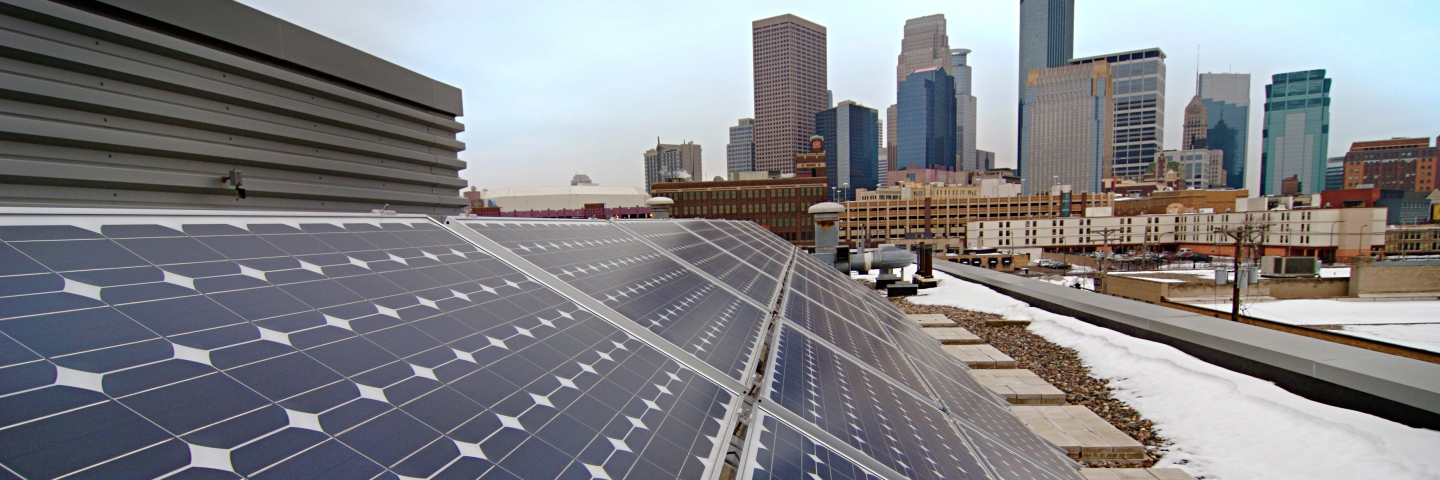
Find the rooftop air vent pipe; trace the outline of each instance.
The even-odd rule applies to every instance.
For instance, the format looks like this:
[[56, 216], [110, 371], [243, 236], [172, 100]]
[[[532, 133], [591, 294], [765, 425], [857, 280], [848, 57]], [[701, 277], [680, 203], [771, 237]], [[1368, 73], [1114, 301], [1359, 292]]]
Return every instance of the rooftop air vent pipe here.
[[666, 219], [670, 218], [670, 208], [673, 206], [674, 202], [671, 198], [657, 196], [646, 200], [645, 203], [652, 211], [652, 217], [656, 219]]
[[814, 216], [815, 237], [816, 245], [814, 254], [823, 261], [848, 274], [852, 269], [867, 273], [873, 269], [886, 270], [907, 267], [915, 262], [915, 254], [891, 245], [882, 245], [877, 249], [867, 251], [863, 247], [857, 252], [850, 251], [849, 247], [838, 245], [838, 227], [839, 215], [845, 211], [845, 207], [839, 203], [823, 202], [811, 206], [808, 211]]

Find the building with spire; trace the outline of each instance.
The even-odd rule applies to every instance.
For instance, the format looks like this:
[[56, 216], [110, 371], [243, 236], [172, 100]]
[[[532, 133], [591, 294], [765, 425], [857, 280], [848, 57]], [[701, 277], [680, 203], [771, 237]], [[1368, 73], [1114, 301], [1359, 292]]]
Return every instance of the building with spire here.
[[1184, 122], [1182, 142], [1182, 150], [1205, 149], [1208, 133], [1208, 110], [1198, 93], [1198, 85], [1197, 92], [1185, 109], [1184, 114]]
[[648, 193], [654, 183], [697, 180], [703, 178], [701, 146], [689, 141], [679, 144], [662, 144], [657, 137], [657, 147], [644, 152], [645, 180], [645, 188]]
[[786, 14], [752, 22], [755, 170], [791, 173], [794, 167], [794, 155], [808, 151], [808, 140], [814, 131], [815, 114], [827, 108], [829, 103], [826, 28], [792, 14]]

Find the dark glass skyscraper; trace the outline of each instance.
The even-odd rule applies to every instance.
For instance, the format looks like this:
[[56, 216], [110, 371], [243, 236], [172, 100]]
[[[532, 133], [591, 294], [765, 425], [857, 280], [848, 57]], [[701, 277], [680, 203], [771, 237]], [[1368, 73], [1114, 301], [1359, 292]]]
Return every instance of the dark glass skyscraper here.
[[898, 101], [898, 124], [897, 169], [916, 168], [955, 170], [956, 134], [955, 120], [956, 112], [953, 78], [941, 68], [934, 67], [915, 71], [899, 86]]
[[1223, 167], [1226, 173], [1226, 188], [1247, 188], [1245, 182], [1248, 160], [1248, 130], [1250, 87], [1250, 75], [1230, 73], [1200, 73], [1200, 97], [1206, 108], [1207, 120], [1207, 148], [1224, 151]]
[[832, 188], [841, 188], [843, 200], [853, 200], [855, 188], [875, 189], [879, 182], [879, 144], [877, 140], [879, 133], [878, 111], [847, 100], [839, 103], [836, 107], [819, 112], [815, 117], [816, 134], [823, 137], [826, 159], [827, 185]]
[[1307, 71], [1277, 74], [1272, 76], [1272, 84], [1266, 86], [1265, 116], [1261, 162], [1261, 194], [1280, 194], [1283, 180], [1293, 176], [1300, 182], [1300, 194], [1318, 193], [1324, 189], [1328, 146], [1329, 115], [1331, 79], [1325, 78], [1325, 69]]

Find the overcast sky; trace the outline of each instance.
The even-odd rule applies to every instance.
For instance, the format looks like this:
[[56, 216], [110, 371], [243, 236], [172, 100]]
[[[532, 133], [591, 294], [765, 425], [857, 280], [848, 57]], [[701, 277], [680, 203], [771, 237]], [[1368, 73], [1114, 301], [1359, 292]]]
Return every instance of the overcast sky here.
[[[584, 172], [600, 185], [643, 186], [643, 154], [659, 137], [665, 144], [692, 140], [703, 146], [704, 178], [724, 175], [727, 128], [743, 117], [753, 117], [750, 21], [787, 12], [828, 27], [829, 84], [837, 102], [849, 99], [882, 111], [895, 101], [895, 67], [905, 19], [938, 13], [946, 15], [951, 48], [969, 48], [979, 112], [978, 147], [996, 152], [1000, 166], [1015, 165], [1019, 2], [995, 0], [844, 2], [828, 1], [640, 1], [240, 0], [252, 6], [463, 90], [467, 170], [461, 175], [480, 188], [566, 185], [572, 174]], [[1258, 180], [1263, 93], [1272, 73], [1323, 68], [1333, 80], [1329, 156], [1342, 156], [1353, 140], [1440, 136], [1440, 1], [1211, 0], [1207, 1], [1079, 0], [1076, 7], [1074, 54], [1079, 57], [1160, 46], [1168, 56], [1166, 148], [1179, 148], [1184, 107], [1193, 95], [1197, 45], [1201, 72], [1252, 73], [1250, 185]]]

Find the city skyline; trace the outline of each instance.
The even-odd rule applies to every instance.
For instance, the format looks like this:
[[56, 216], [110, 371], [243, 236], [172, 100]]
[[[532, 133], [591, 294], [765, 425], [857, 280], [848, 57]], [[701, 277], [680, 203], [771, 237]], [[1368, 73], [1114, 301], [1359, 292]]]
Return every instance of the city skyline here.
[[[405, 4], [377, 1], [345, 4], [344, 15], [334, 15], [336, 3], [325, 0], [297, 4], [268, 0], [245, 0], [248, 4], [374, 53], [386, 60], [429, 72], [466, 92], [467, 150], [460, 155], [472, 167], [461, 174], [481, 189], [560, 184], [576, 172], [588, 172], [600, 185], [643, 185], [634, 159], [659, 137], [691, 140], [711, 147], [704, 171], [725, 171], [725, 157], [718, 154], [736, 118], [752, 118], [750, 21], [790, 12], [828, 28], [829, 85], [835, 97], [880, 106], [895, 103], [893, 67], [906, 19], [945, 13], [952, 48], [971, 48], [976, 96], [988, 99], [980, 108], [977, 148], [997, 152], [998, 167], [1015, 165], [1017, 81], [1019, 3], [941, 2], [835, 8], [820, 2], [731, 6], [634, 3], [569, 8], [556, 16], [544, 5], [452, 5], [436, 2]], [[1251, 73], [1251, 102], [1263, 102], [1263, 79], [1276, 73], [1324, 68], [1339, 83], [1328, 149], [1343, 152], [1352, 142], [1403, 136], [1429, 136], [1438, 129], [1429, 113], [1440, 107], [1440, 96], [1423, 87], [1440, 67], [1407, 59], [1435, 57], [1440, 36], [1422, 20], [1440, 14], [1440, 6], [1422, 3], [1374, 5], [1339, 18], [1325, 13], [1344, 6], [1285, 3], [1214, 5], [1168, 5], [1162, 10], [1147, 9], [1164, 28], [1145, 33], [1104, 28], [1110, 17], [1139, 7], [1138, 1], [1076, 4], [1074, 54], [1079, 57], [1158, 46], [1171, 55], [1170, 91], [1194, 92], [1194, 46], [1201, 45], [1200, 72]], [[656, 75], [657, 59], [691, 54], [708, 59], [669, 75]], [[1180, 126], [1189, 94], [1168, 97], [1166, 123]], [[1283, 33], [1268, 27], [1265, 18], [1276, 15], [1305, 18]], [[1249, 142], [1248, 182], [1258, 180], [1259, 142]], [[456, 63], [453, 48], [490, 44]], [[1249, 135], [1259, 139], [1260, 112], [1251, 108]], [[1166, 131], [1165, 148], [1179, 148], [1181, 129]], [[586, 75], [565, 75], [564, 68], [585, 68]], [[1246, 15], [1225, 16], [1214, 12], [1244, 10]]]

